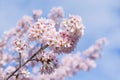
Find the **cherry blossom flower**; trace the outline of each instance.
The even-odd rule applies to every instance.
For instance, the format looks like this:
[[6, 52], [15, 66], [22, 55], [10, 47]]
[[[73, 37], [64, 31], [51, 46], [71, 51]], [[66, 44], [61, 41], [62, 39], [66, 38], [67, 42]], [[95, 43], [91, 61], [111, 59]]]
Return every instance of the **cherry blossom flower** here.
[[21, 69], [21, 73], [24, 77], [29, 78], [30, 76], [30, 72], [24, 69], [22, 71]]
[[37, 21], [38, 18], [42, 15], [42, 11], [40, 10], [34, 10], [33, 13], [33, 18]]
[[15, 49], [16, 51], [21, 53], [24, 52], [27, 47], [27, 43], [24, 41], [20, 39], [15, 39], [17, 40], [14, 40], [13, 44], [15, 47]]
[[43, 72], [45, 74], [49, 74], [53, 72], [58, 66], [58, 64], [57, 53], [56, 55], [53, 51], [47, 52], [48, 51], [43, 51], [38, 57], [37, 55], [37, 59], [41, 62], [41, 66], [40, 71], [43, 75]]
[[64, 16], [64, 12], [62, 8], [63, 7], [54, 7], [54, 9], [53, 7], [48, 15], [49, 18], [55, 21], [57, 28], [59, 25], [61, 20]]

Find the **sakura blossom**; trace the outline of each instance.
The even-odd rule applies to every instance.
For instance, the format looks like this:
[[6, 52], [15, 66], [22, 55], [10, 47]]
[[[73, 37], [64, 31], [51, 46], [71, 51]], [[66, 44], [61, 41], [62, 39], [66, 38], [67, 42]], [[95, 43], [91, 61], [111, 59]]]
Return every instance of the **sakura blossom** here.
[[23, 52], [27, 47], [27, 43], [26, 42], [21, 40], [22, 39], [16, 39], [15, 41], [14, 39], [13, 45], [15, 46], [15, 50], [18, 52], [23, 53]]
[[59, 28], [60, 22], [64, 16], [64, 12], [62, 7], [54, 7], [54, 9], [53, 7], [48, 15], [48, 17], [54, 21], [55, 21], [56, 25], [55, 24], [56, 29], [58, 26]]
[[34, 10], [33, 12], [33, 16], [34, 20], [36, 20], [42, 15], [42, 11], [38, 9], [39, 10]]
[[67, 78], [65, 77], [70, 77], [74, 75], [78, 72], [83, 70], [84, 71], [88, 71], [97, 66], [95, 62], [95, 60], [100, 58], [101, 56], [101, 51], [104, 45], [108, 42], [106, 38], [102, 38], [96, 41], [96, 43], [88, 48], [87, 50], [77, 52], [73, 54], [72, 53], [75, 49], [80, 39], [84, 36], [84, 32], [85, 28], [83, 24], [82, 19], [79, 15], [74, 15], [70, 14], [68, 17], [64, 18], [64, 11], [62, 7], [55, 7], [50, 10], [50, 13], [48, 13], [48, 17], [42, 17], [42, 12], [43, 11], [38, 9], [33, 11], [33, 13], [32, 17], [27, 15], [23, 16], [17, 23], [15, 27], [5, 32], [0, 40], [0, 80], [64, 80]]

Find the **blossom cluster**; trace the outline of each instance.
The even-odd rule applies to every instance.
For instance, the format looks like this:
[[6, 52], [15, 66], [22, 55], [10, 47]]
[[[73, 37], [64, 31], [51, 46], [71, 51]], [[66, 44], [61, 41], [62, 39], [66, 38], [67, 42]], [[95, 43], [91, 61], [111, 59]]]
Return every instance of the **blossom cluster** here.
[[42, 19], [44, 18], [38, 19], [38, 21], [30, 28], [29, 32], [29, 36], [30, 40], [37, 40], [41, 43], [46, 44], [48, 44], [53, 51], [59, 53], [57, 52], [61, 53], [61, 52], [65, 53], [69, 53], [74, 50], [75, 47], [79, 39], [83, 34], [84, 30], [84, 26], [83, 25], [80, 17], [75, 15], [70, 15], [68, 20], [64, 20], [62, 21], [60, 26], [59, 27], [58, 32], [55, 27], [55, 22], [51, 19]]
[[68, 18], [64, 18], [64, 12], [62, 8], [63, 7], [53, 7], [48, 15], [48, 18], [44, 18], [40, 16], [44, 13], [40, 10], [34, 10], [33, 12], [33, 16], [24, 16], [17, 22], [16, 27], [4, 33], [4, 34], [0, 40], [0, 80], [63, 80], [66, 78], [64, 77], [69, 77], [75, 74], [79, 71], [81, 70], [88, 71], [92, 68], [96, 67], [96, 65], [95, 60], [101, 57], [100, 52], [103, 46], [107, 41], [106, 38], [102, 38], [97, 41], [96, 42], [96, 43], [86, 50], [85, 51], [74, 54], [71, 53], [76, 47], [79, 40], [84, 34], [84, 25], [83, 25], [81, 17], [78, 15], [69, 15]]

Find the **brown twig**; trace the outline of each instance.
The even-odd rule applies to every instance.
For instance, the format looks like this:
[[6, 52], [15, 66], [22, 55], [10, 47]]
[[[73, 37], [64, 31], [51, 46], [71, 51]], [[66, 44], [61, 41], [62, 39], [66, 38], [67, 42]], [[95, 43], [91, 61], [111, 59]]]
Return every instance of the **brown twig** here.
[[48, 47], [48, 45], [44, 45], [46, 46], [43, 46], [36, 52], [25, 62], [22, 64], [20, 65], [22, 66], [20, 66], [13, 72], [4, 80], [7, 80], [13, 76], [18, 70], [19, 72], [19, 68], [20, 69], [24, 66], [30, 61], [40, 52], [46, 48]]
[[21, 59], [22, 61], [21, 53], [19, 53], [19, 67], [21, 67], [22, 62]]

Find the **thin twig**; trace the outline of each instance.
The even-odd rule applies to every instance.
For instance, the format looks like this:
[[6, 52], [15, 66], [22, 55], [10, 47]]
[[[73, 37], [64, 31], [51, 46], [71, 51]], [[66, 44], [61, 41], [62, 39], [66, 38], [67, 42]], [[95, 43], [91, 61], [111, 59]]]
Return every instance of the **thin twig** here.
[[19, 67], [21, 67], [22, 62], [21, 59], [22, 61], [21, 53], [19, 53]]
[[19, 74], [16, 75], [16, 80], [18, 80]]

